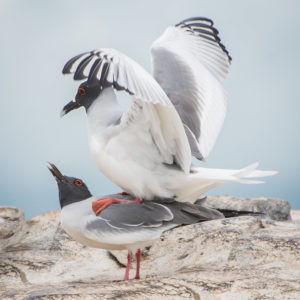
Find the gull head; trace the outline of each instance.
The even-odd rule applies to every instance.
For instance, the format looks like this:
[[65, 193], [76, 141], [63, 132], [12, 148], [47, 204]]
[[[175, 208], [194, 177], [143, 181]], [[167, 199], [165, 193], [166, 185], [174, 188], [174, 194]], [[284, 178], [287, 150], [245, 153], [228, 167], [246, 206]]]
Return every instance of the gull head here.
[[78, 88], [77, 93], [74, 100], [70, 101], [69, 103], [64, 106], [60, 114], [61, 118], [62, 117], [71, 111], [76, 109], [82, 106], [87, 110], [93, 102], [99, 95], [101, 91], [101, 87], [97, 84], [92, 85], [88, 84], [88, 81], [84, 81]]
[[57, 183], [59, 192], [59, 199], [61, 208], [67, 205], [84, 200], [92, 196], [90, 192], [84, 182], [80, 179], [75, 177], [71, 177], [63, 175], [53, 163], [48, 162], [47, 166], [50, 172], [51, 172]]

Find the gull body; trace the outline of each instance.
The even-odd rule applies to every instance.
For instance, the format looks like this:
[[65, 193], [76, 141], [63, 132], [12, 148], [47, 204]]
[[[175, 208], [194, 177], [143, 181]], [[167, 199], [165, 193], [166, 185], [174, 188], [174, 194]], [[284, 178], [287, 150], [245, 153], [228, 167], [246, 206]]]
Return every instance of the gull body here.
[[[62, 207], [60, 220], [64, 230], [77, 241], [90, 247], [99, 248], [109, 250], [127, 250], [135, 253], [138, 250], [150, 245], [165, 231], [180, 225], [181, 224], [168, 224], [157, 227], [153, 226], [148, 228], [140, 226], [139, 228], [132, 228], [132, 225], [118, 224], [120, 227], [114, 225], [109, 222], [111, 222], [100, 215], [96, 216], [92, 208], [92, 204], [101, 198], [91, 197], [84, 200]], [[120, 212], [118, 205], [127, 205], [128, 210], [142, 204], [115, 204], [105, 209], [112, 209], [115, 216], [112, 222], [116, 222], [117, 219]], [[111, 195], [108, 197], [117, 197], [124, 198], [117, 195]], [[101, 215], [105, 215], [105, 211]], [[165, 213], [169, 213], [167, 209]]]
[[119, 186], [125, 191], [145, 199], [152, 199], [156, 196], [164, 198], [172, 198], [175, 196], [174, 187], [179, 184], [174, 182], [174, 175], [184, 185], [185, 174], [179, 169], [166, 164], [165, 163], [152, 139], [149, 126], [142, 116], [135, 122], [129, 124], [125, 130], [123, 124], [117, 123], [123, 113], [117, 101], [116, 96], [112, 88], [106, 88], [94, 102], [87, 111], [88, 133], [88, 140], [91, 153], [98, 168], [112, 181]]
[[[115, 194], [100, 198], [93, 197], [84, 182], [81, 179], [62, 175], [55, 165], [49, 164], [49, 169], [57, 181], [59, 192], [59, 197], [61, 208], [61, 224], [64, 230], [73, 238], [77, 241], [87, 246], [109, 250], [128, 250], [128, 264], [126, 270], [124, 279], [129, 280], [129, 271], [133, 253], [136, 253], [138, 262], [137, 267], [137, 273], [135, 279], [139, 279], [139, 264], [141, 253], [141, 249], [152, 244], [155, 240], [159, 238], [163, 232], [176, 227], [225, 217], [222, 213], [215, 209], [205, 207], [200, 204], [181, 203], [171, 199], [165, 199], [155, 198], [150, 201], [144, 201], [141, 203], [135, 203], [134, 196]], [[116, 198], [126, 202], [119, 204], [113, 204], [106, 208], [99, 214], [97, 207], [98, 203], [105, 199], [112, 199]]]
[[[262, 183], [251, 178], [273, 175], [277, 172], [256, 170], [258, 163], [252, 164], [245, 168], [238, 170], [212, 169], [191, 166], [191, 156], [203, 161], [212, 149], [222, 126], [226, 111], [226, 95], [222, 83], [229, 69], [231, 58], [220, 40], [218, 33], [211, 20], [204, 18], [190, 18], [170, 27], [152, 44], [151, 53], [153, 72], [153, 77], [133, 60], [113, 49], [102, 49], [81, 54], [66, 63], [63, 73], [74, 73], [74, 80], [88, 79], [80, 85], [75, 100], [66, 105], [63, 110], [62, 115], [81, 106], [85, 106], [87, 114], [89, 147], [95, 162], [100, 171], [125, 191], [143, 199], [151, 199], [155, 196], [162, 198], [175, 198], [179, 201], [194, 201], [202, 194], [210, 189], [229, 182]], [[123, 110], [118, 103], [114, 90], [124, 90], [133, 96], [129, 110]]]

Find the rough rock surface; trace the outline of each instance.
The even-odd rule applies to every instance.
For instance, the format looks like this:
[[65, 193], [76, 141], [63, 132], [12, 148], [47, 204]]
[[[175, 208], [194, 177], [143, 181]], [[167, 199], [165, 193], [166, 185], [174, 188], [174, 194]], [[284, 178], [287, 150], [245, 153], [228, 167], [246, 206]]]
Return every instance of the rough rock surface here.
[[143, 252], [141, 272], [142, 281], [118, 282], [112, 280], [122, 278], [124, 271], [123, 265], [126, 254], [122, 251], [110, 253], [104, 250], [88, 248], [77, 243], [67, 236], [59, 225], [59, 212], [51, 212], [34, 218], [21, 227], [21, 238], [17, 237], [15, 244], [9, 244], [0, 254], [0, 299], [154, 299], [199, 299], [203, 300], [220, 299], [300, 299], [300, 211], [292, 211], [292, 221], [276, 221], [259, 217], [245, 216], [206, 222], [177, 228], [164, 234], [151, 248]]
[[22, 238], [23, 234], [26, 229], [26, 224], [24, 215], [23, 211], [18, 208], [10, 207], [0, 207], [0, 251], [12, 245], [17, 243]]
[[239, 198], [228, 196], [208, 196], [205, 201], [205, 205], [210, 206], [216, 208], [243, 211], [259, 212], [264, 213], [270, 217], [271, 219], [280, 221], [287, 220], [291, 219], [290, 212], [290, 205], [287, 201], [280, 199], [271, 199], [260, 197], [262, 198]]

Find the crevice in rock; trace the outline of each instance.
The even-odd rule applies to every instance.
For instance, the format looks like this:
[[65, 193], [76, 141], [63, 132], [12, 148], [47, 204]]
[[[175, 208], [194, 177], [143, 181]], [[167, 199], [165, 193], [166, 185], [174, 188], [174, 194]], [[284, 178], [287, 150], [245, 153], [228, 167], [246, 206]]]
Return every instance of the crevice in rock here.
[[209, 269], [198, 266], [193, 266], [195, 267], [185, 268], [187, 267], [178, 270], [176, 273], [177, 274], [186, 274], [193, 273], [197, 272], [206, 271]]
[[21, 244], [23, 245], [18, 245], [10, 246], [7, 248], [5, 248], [5, 253], [13, 252], [17, 252], [28, 251], [32, 249], [29, 245], [27, 245]]
[[6, 235], [0, 238], [4, 239], [7, 239], [11, 237], [15, 234], [15, 232], [11, 232]]
[[55, 231], [53, 235], [52, 241], [51, 241], [49, 246], [49, 250], [57, 250], [61, 248], [60, 246], [59, 237], [58, 239], [59, 235], [60, 227], [60, 223], [59, 221], [56, 227]]
[[108, 251], [107, 252], [108, 257], [116, 263], [119, 267], [126, 268], [126, 264], [125, 266], [122, 262], [121, 263], [118, 259], [112, 252]]
[[29, 282], [27, 278], [25, 273], [20, 269], [14, 265], [13, 264], [9, 264], [5, 262], [4, 261], [4, 265], [5, 265], [11, 268], [11, 270], [18, 274], [22, 282], [23, 283], [25, 284]]
[[191, 288], [187, 286], [183, 285], [182, 286], [184, 287], [191, 293], [194, 299], [195, 300], [201, 300], [200, 295], [195, 291]]
[[29, 282], [26, 276], [25, 272], [24, 272], [18, 268], [14, 266], [16, 270], [19, 274], [20, 278], [23, 283], [27, 283]]

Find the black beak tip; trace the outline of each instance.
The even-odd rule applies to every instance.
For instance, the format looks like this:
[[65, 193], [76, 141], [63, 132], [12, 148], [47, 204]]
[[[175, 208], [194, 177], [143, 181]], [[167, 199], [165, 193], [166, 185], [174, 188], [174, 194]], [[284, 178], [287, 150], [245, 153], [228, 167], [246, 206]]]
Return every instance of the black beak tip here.
[[57, 177], [54, 171], [55, 167], [55, 165], [49, 162], [47, 162], [47, 165], [46, 165], [48, 169], [55, 178], [56, 180], [57, 178]]
[[50, 170], [48, 171], [52, 171], [53, 168], [53, 164], [47, 161], [46, 163], [46, 167]]
[[64, 177], [53, 163], [47, 162], [47, 167], [52, 174], [54, 178], [55, 178], [57, 182], [60, 182], [65, 180]]

